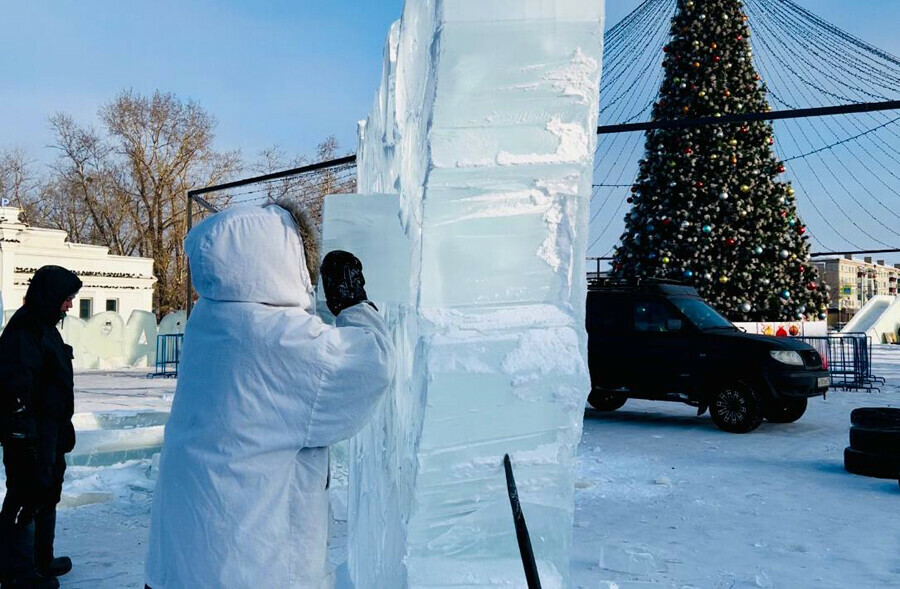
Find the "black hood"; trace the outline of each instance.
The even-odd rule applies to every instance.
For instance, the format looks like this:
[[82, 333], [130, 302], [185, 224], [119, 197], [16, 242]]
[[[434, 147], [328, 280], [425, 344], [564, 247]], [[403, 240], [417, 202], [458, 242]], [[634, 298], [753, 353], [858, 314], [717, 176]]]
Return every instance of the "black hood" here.
[[82, 282], [75, 273], [60, 266], [48, 265], [36, 270], [26, 293], [24, 306], [41, 322], [48, 325], [54, 325], [62, 319], [64, 315], [61, 310], [61, 306], [66, 299], [79, 291], [82, 286]]

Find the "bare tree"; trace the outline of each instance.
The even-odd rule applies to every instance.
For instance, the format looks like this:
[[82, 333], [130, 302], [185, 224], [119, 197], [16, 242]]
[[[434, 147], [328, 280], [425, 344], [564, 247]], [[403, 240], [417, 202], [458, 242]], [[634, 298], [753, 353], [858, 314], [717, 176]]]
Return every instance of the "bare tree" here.
[[0, 197], [8, 199], [9, 203], [26, 211], [26, 217], [36, 200], [35, 195], [39, 188], [39, 182], [37, 176], [34, 172], [32, 163], [21, 148], [15, 148], [0, 152]]
[[60, 155], [52, 168], [53, 174], [43, 190], [41, 217], [55, 226], [67, 230], [73, 239], [106, 245], [114, 254], [153, 257], [156, 278], [155, 306], [159, 315], [184, 306], [186, 266], [182, 245], [186, 232], [185, 197], [187, 190], [224, 181], [241, 168], [239, 152], [216, 152], [212, 147], [216, 120], [196, 102], [182, 101], [172, 94], [156, 92], [150, 97], [127, 90], [99, 110], [105, 134], [77, 125], [68, 115], [58, 114], [49, 119]]

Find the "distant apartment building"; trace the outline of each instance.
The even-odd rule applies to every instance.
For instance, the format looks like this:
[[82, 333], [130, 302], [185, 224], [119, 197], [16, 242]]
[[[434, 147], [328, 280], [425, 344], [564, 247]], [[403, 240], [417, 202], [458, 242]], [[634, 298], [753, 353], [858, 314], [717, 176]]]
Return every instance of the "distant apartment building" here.
[[880, 295], [897, 296], [900, 282], [900, 263], [893, 266], [886, 265], [883, 259], [873, 263], [872, 257], [866, 257], [862, 260], [855, 260], [851, 254], [841, 258], [834, 258], [814, 261], [824, 282], [828, 285], [831, 296], [828, 315], [828, 324], [847, 323], [872, 296]]

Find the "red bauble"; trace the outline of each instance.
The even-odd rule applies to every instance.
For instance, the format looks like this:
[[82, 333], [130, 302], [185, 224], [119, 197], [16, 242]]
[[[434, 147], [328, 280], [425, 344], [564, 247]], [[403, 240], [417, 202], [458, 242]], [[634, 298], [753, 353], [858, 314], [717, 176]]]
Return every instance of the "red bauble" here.
[[726, 244], [729, 246], [734, 246], [736, 242], [735, 241], [733, 238], [729, 238], [726, 240]]
[[816, 282], [812, 281], [807, 285], [809, 290], [815, 291], [816, 289], [817, 291], [818, 286]]
[[631, 192], [633, 193], [637, 193], [639, 189], [639, 187], [635, 185], [631, 187]]
[[684, 151], [685, 154], [689, 155], [693, 153], [691, 148], [689, 147], [687, 148], [685, 148]]
[[789, 329], [789, 335], [797, 337], [800, 333], [800, 329], [795, 325], [791, 325]]
[[806, 230], [805, 226], [799, 226], [797, 230], [800, 235], [801, 235], [805, 234]]
[[778, 168], [778, 172], [780, 173], [784, 173], [786, 170], [785, 166], [781, 165]]
[[704, 185], [704, 183], [702, 181], [699, 181], [695, 183], [698, 188], [702, 188]]
[[668, 53], [669, 49], [669, 47], [668, 45], [664, 45], [663, 50], [664, 53]]
[[805, 273], [806, 268], [804, 268], [806, 267], [802, 265], [798, 267], [798, 270], [801, 274]]
[[713, 60], [717, 63], [721, 61], [721, 57], [719, 56], [714, 56]]
[[738, 41], [742, 41], [743, 40], [743, 36], [742, 35], [738, 35], [737, 38]]
[[629, 204], [633, 203], [633, 199], [632, 197], [628, 197], [626, 200]]
[[671, 223], [671, 219], [667, 217], [663, 217], [662, 221], [664, 225], [668, 225]]

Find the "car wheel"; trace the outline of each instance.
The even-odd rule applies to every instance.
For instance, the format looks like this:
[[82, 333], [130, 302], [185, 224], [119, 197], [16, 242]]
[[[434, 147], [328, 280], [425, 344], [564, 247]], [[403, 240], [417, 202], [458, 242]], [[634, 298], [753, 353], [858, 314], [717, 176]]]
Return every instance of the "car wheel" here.
[[627, 397], [622, 395], [608, 392], [598, 389], [594, 389], [590, 394], [588, 398], [588, 403], [595, 409], [601, 411], [613, 411], [622, 407], [627, 402]]
[[900, 456], [900, 428], [892, 429], [880, 429], [866, 428], [859, 426], [852, 426], [850, 429], [850, 446], [852, 449], [873, 454]]
[[774, 423], [793, 423], [800, 419], [804, 414], [808, 406], [808, 402], [807, 398], [796, 398], [784, 397], [777, 400], [772, 400], [767, 408], [765, 417], [767, 421]]
[[892, 455], [875, 454], [864, 452], [847, 447], [844, 452], [844, 462], [845, 470], [853, 474], [877, 478], [892, 479], [896, 479], [900, 478], [900, 456]]
[[756, 429], [763, 422], [763, 403], [758, 393], [746, 382], [738, 381], [719, 386], [715, 391], [710, 404], [710, 412], [713, 420], [718, 427], [724, 431], [732, 433], [747, 433]]
[[854, 409], [851, 413], [851, 424], [868, 428], [900, 428], [900, 409], [896, 408], [873, 408], [860, 408]]

